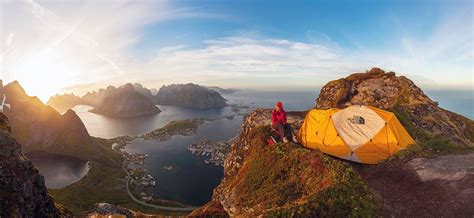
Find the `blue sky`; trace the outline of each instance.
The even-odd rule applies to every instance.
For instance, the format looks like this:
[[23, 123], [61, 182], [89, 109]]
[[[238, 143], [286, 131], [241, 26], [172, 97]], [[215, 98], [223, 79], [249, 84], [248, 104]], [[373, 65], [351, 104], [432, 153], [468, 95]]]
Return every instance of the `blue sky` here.
[[[40, 88], [33, 85], [46, 74], [55, 80], [51, 92], [81, 91], [110, 84], [117, 85], [127, 82], [140, 82], [151, 87], [158, 87], [163, 84], [187, 82], [234, 87], [269, 89], [314, 89], [332, 80], [376, 66], [405, 75], [424, 88], [437, 89], [473, 89], [473, 1], [388, 0], [292, 1], [154, 1], [74, 0], [62, 1], [40, 0], [0, 0], [2, 56], [0, 60], [2, 65], [1, 77], [8, 81], [17, 79], [26, 84], [27, 89], [38, 92]], [[32, 73], [32, 69], [43, 74]]]
[[175, 7], [189, 8], [209, 14], [200, 18], [180, 19], [151, 25], [144, 29], [144, 40], [137, 45], [140, 54], [148, 45], [167, 46], [172, 43], [199, 46], [202, 41], [206, 39], [248, 34], [252, 36], [278, 38], [309, 43], [333, 42], [344, 48], [351, 49], [357, 49], [361, 47], [373, 48], [390, 47], [388, 42], [398, 41], [402, 31], [408, 31], [415, 36], [422, 38], [430, 34], [437, 21], [446, 9], [458, 5], [462, 6], [470, 4], [460, 2], [456, 4], [443, 2], [433, 3], [434, 1], [295, 1], [178, 1]]

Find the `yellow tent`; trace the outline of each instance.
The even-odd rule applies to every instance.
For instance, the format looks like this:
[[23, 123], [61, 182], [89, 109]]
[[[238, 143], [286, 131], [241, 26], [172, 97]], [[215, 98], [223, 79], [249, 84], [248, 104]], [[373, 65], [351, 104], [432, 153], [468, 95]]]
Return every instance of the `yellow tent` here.
[[404, 128], [393, 113], [369, 106], [351, 106], [341, 110], [336, 108], [324, 110], [313, 109], [309, 111], [299, 132], [299, 138], [302, 144], [306, 147], [314, 149], [318, 149], [325, 153], [345, 159], [361, 163], [376, 164], [386, 159], [401, 149], [404, 149], [407, 145], [416, 143]]

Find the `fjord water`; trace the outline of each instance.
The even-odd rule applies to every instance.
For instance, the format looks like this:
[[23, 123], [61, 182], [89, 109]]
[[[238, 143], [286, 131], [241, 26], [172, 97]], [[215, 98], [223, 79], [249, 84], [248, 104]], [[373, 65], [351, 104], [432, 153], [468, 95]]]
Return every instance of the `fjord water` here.
[[[162, 112], [156, 115], [125, 119], [116, 119], [88, 112], [89, 106], [78, 106], [74, 109], [80, 117], [91, 135], [106, 138], [128, 135], [132, 136], [142, 134], [161, 127], [170, 121], [195, 118], [222, 118], [217, 120], [207, 122], [200, 127], [194, 136], [174, 136], [171, 140], [164, 142], [159, 142], [152, 140], [137, 139], [125, 148], [129, 153], [145, 153], [149, 155], [145, 163], [145, 167], [156, 180], [156, 186], [153, 190], [155, 197], [176, 201], [192, 205], [200, 205], [206, 203], [211, 197], [213, 188], [218, 185], [223, 175], [223, 167], [204, 163], [204, 157], [191, 154], [186, 148], [200, 139], [207, 139], [213, 141], [226, 140], [235, 136], [238, 132], [243, 120], [243, 116], [236, 114], [231, 107], [204, 109], [197, 109], [158, 105]], [[260, 91], [245, 90], [232, 94], [223, 96], [229, 100], [229, 104], [236, 104], [250, 107], [250, 110], [259, 107], [272, 108], [276, 101], [282, 101], [287, 111], [306, 110], [312, 108], [319, 93], [315, 91], [300, 91], [296, 92], [274, 91]], [[473, 95], [471, 91], [426, 91], [430, 98], [438, 102], [440, 106], [473, 119]], [[164, 166], [173, 166], [173, 170], [166, 170]], [[234, 115], [233, 119], [223, 118], [229, 115]]]
[[[198, 206], [207, 202], [211, 197], [212, 191], [219, 183], [223, 175], [223, 167], [210, 164], [206, 164], [204, 156], [196, 156], [187, 150], [187, 146], [201, 139], [207, 139], [213, 141], [227, 140], [235, 136], [241, 124], [242, 116], [236, 116], [233, 120], [224, 119], [203, 123], [194, 136], [174, 136], [170, 141], [161, 142], [150, 140], [136, 139], [130, 145], [126, 146], [126, 151], [130, 153], [145, 153], [149, 155], [145, 162], [145, 168], [149, 170], [151, 174], [156, 180], [156, 186], [153, 190], [154, 196], [164, 199], [176, 201], [191, 205]], [[173, 170], [166, 170], [165, 166], [173, 166]]]
[[431, 99], [438, 102], [440, 107], [455, 112], [464, 116], [471, 119], [474, 119], [474, 90], [429, 90], [425, 92]]
[[47, 188], [52, 189], [59, 189], [76, 182], [80, 180], [84, 176], [88, 173], [89, 167], [87, 162], [71, 156], [56, 154], [40, 151], [35, 151], [24, 154], [32, 161], [34, 165], [45, 178], [45, 183]]

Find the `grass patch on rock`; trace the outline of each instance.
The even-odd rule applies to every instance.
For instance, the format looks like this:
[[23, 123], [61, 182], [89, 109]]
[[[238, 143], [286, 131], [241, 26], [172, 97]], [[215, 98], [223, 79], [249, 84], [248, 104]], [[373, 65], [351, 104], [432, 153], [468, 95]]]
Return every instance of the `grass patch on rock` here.
[[426, 158], [435, 157], [440, 155], [457, 154], [464, 154], [474, 152], [474, 147], [469, 147], [460, 145], [453, 143], [449, 139], [437, 136], [434, 136], [430, 133], [414, 125], [410, 119], [408, 114], [403, 108], [396, 106], [392, 111], [408, 132], [416, 141], [417, 143], [409, 146], [404, 150], [399, 151], [394, 157], [428, 157]]
[[[292, 143], [278, 143], [271, 146], [251, 146], [259, 151], [253, 151], [246, 165], [240, 183], [236, 187], [239, 194], [239, 207], [251, 207], [256, 211], [261, 210], [269, 216], [370, 216], [375, 214], [377, 209], [377, 200], [360, 177], [352, 168], [342, 161], [333, 158], [314, 150], [310, 150]], [[261, 136], [267, 136], [269, 127], [259, 127], [254, 130]]]

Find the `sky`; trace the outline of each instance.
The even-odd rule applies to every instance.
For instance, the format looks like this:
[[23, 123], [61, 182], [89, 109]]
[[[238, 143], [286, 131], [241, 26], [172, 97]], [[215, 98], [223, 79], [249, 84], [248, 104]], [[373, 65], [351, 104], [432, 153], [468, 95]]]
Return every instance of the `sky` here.
[[165, 84], [193, 82], [204, 85], [215, 85], [224, 87], [278, 90], [303, 90], [318, 89], [329, 81], [343, 77], [355, 72], [362, 72], [376, 66], [406, 76], [425, 89], [473, 89], [474, 59], [473, 39], [474, 35], [473, 1], [453, 0], [434, 1], [424, 0], [379, 0], [263, 1], [259, 0], [223, 1], [203, 1], [107, 0], [0, 0], [0, 78], [6, 83], [17, 79], [30, 95], [38, 95], [43, 101], [56, 93], [74, 92], [78, 94], [109, 85], [119, 85], [129, 82], [137, 82], [151, 88], [158, 88]]

